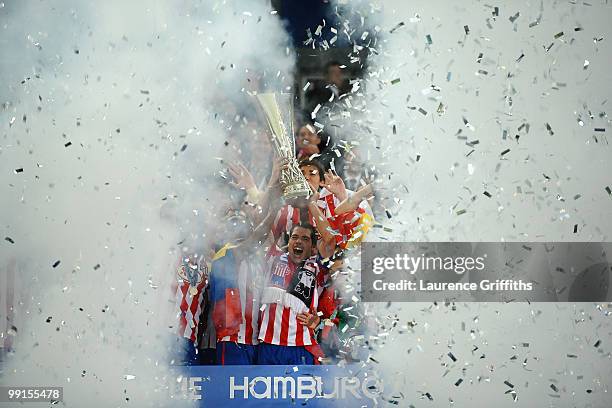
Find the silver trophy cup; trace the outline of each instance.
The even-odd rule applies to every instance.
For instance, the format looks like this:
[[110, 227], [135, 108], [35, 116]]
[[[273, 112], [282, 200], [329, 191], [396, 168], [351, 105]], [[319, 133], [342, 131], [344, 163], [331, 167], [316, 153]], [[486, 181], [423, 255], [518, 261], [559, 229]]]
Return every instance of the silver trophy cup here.
[[293, 103], [291, 94], [260, 93], [256, 95], [257, 100], [265, 116], [271, 132], [271, 140], [279, 158], [282, 160], [283, 169], [281, 170], [280, 179], [283, 197], [287, 199], [301, 197], [306, 197], [310, 196], [312, 192], [308, 183], [299, 169], [298, 163], [295, 157], [295, 145], [293, 123]]

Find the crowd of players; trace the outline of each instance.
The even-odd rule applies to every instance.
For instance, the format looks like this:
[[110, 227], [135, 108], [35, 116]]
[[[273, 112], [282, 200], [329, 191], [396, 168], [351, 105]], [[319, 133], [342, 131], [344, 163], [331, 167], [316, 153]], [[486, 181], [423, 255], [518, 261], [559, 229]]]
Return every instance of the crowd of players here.
[[[178, 334], [173, 345], [173, 364], [264, 365], [317, 364], [357, 359], [345, 340], [360, 330], [361, 321], [354, 295], [343, 286], [351, 286], [343, 278], [351, 273], [347, 255], [365, 237], [374, 220], [372, 206], [373, 192], [357, 150], [335, 143], [311, 122], [303, 120], [296, 133], [296, 157], [299, 167], [311, 190], [310, 196], [296, 199], [283, 199], [279, 178], [286, 163], [277, 158], [271, 160], [272, 150], [247, 165], [237, 160], [226, 166], [233, 186], [244, 193], [241, 208], [225, 216], [240, 233], [234, 235], [232, 242], [217, 243], [210, 260], [202, 255], [183, 254], [177, 272], [174, 290], [178, 313]], [[341, 99], [347, 92], [345, 81], [336, 74], [340, 64], [329, 64], [327, 68], [329, 82], [313, 96], [330, 103]], [[273, 161], [269, 174], [261, 174], [261, 168]], [[253, 226], [241, 229], [242, 224]]]

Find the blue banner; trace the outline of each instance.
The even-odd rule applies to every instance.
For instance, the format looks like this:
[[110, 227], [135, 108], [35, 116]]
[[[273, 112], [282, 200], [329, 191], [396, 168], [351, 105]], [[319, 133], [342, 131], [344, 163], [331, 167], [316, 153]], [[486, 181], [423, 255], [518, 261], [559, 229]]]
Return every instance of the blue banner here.
[[382, 389], [382, 382], [362, 365], [332, 366], [300, 366], [187, 366], [182, 369], [182, 376], [177, 383], [176, 393], [184, 398], [201, 401], [199, 406], [214, 407], [272, 407], [293, 404], [297, 406], [319, 407], [340, 406], [373, 407], [375, 399], [380, 396]]

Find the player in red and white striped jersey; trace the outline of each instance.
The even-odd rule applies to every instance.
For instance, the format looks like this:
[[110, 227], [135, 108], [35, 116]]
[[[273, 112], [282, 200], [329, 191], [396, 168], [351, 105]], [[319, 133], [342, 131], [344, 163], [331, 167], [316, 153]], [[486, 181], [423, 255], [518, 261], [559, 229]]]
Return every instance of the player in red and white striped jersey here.
[[178, 320], [177, 331], [180, 353], [185, 353], [178, 360], [188, 364], [193, 364], [197, 363], [196, 346], [200, 316], [202, 311], [201, 307], [208, 278], [208, 271], [206, 262], [202, 256], [193, 255], [181, 257], [177, 271], [176, 280], [172, 285], [172, 289], [175, 295], [175, 301], [178, 308], [177, 318]]
[[[229, 286], [236, 286], [228, 289], [237, 297], [234, 301], [225, 305], [226, 311], [225, 315], [229, 318], [239, 320], [239, 325], [234, 325], [218, 332], [217, 341], [217, 365], [247, 365], [256, 363], [256, 347], [258, 343], [261, 278], [261, 263], [257, 261], [257, 257], [245, 257], [239, 250], [236, 254], [235, 268], [237, 273], [233, 281]], [[217, 271], [213, 262], [213, 272], [211, 276], [214, 285], [218, 279], [226, 279], [227, 276], [221, 277], [216, 275]], [[223, 320], [216, 316], [217, 320]], [[234, 311], [229, 309], [240, 309]]]
[[[211, 275], [211, 293], [213, 308], [212, 316], [217, 334], [217, 365], [239, 365], [256, 364], [256, 360], [259, 330], [260, 296], [263, 274], [263, 256], [258, 256], [259, 250], [272, 225], [273, 217], [280, 203], [280, 161], [275, 160], [267, 188], [258, 202], [261, 214], [254, 221], [263, 216], [260, 224], [245, 237], [240, 237], [237, 244], [228, 244], [218, 251], [213, 260]], [[245, 180], [239, 181], [242, 177], [251, 178], [245, 166], [235, 166], [231, 173], [240, 185], [245, 185]]]
[[217, 339], [218, 342], [225, 341], [236, 342], [243, 344], [258, 344], [258, 329], [260, 301], [260, 285], [257, 281], [260, 275], [261, 266], [254, 262], [245, 259], [241, 261], [238, 267], [238, 275], [237, 280], [241, 307], [242, 321], [237, 333], [227, 335]]
[[278, 240], [284, 232], [288, 235], [294, 226], [300, 224], [305, 216], [309, 222], [313, 219], [306, 207], [301, 207], [285, 204], [278, 212], [273, 222], [272, 233], [274, 238]]
[[316, 234], [313, 226], [306, 224], [300, 224], [293, 227], [289, 238], [288, 251], [283, 253], [277, 248], [270, 250], [267, 259], [267, 272], [266, 283], [262, 293], [262, 314], [259, 335], [260, 344], [258, 352], [258, 364], [314, 364], [321, 355], [315, 336], [314, 329], [320, 324], [320, 317], [316, 314], [319, 307], [319, 297], [323, 289], [324, 273], [313, 254], [316, 250]]
[[360, 199], [352, 206], [342, 206], [346, 209], [341, 213], [335, 209], [350, 198], [358, 195], [346, 189], [340, 177], [329, 172], [324, 174], [323, 166], [315, 160], [305, 160], [300, 163], [300, 168], [311, 188], [315, 193], [307, 202], [288, 204], [281, 208], [274, 221], [272, 232], [276, 240], [284, 233], [288, 233], [296, 224], [306, 222], [316, 227], [321, 239], [319, 243], [318, 251], [324, 257], [330, 257], [338, 248], [345, 249], [352, 243], [361, 241], [368, 228], [366, 224], [372, 220], [372, 213], [367, 201]]

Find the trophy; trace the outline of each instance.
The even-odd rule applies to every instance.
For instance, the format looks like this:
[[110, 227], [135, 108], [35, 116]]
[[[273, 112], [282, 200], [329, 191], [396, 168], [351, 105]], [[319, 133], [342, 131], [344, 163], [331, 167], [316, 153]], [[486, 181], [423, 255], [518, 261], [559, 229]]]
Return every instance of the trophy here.
[[[293, 134], [293, 102], [290, 94], [261, 93], [256, 95], [259, 104], [262, 109], [271, 132], [271, 141], [278, 155], [282, 160], [283, 167], [280, 176], [280, 182], [282, 190], [282, 194], [285, 199], [310, 196], [312, 192], [308, 183], [299, 169], [298, 163], [295, 157], [295, 142]], [[279, 102], [282, 102], [282, 111]]]

